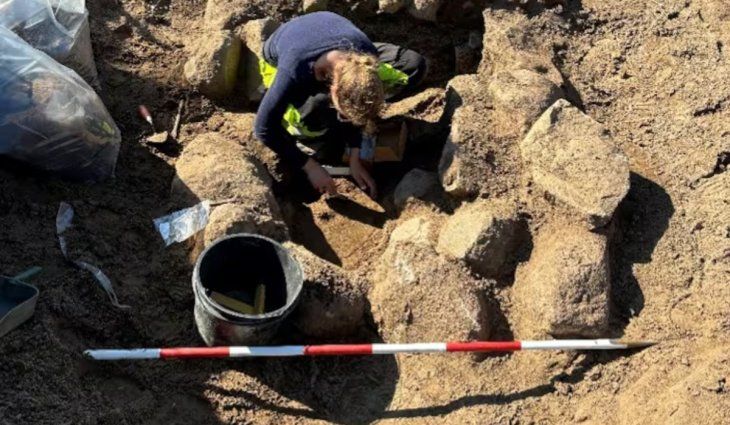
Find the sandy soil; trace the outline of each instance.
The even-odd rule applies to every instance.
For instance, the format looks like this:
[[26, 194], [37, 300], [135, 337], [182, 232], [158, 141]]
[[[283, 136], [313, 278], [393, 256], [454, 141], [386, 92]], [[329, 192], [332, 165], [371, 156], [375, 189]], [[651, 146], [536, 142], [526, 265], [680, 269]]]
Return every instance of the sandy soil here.
[[[454, 423], [546, 424], [553, 423], [630, 424], [727, 423], [730, 402], [727, 380], [730, 369], [730, 285], [730, 175], [726, 171], [730, 156], [730, 60], [730, 7], [725, 0], [570, 1], [563, 9], [564, 27], [553, 27], [547, 17], [557, 10], [530, 9], [557, 54], [557, 65], [570, 88], [569, 99], [607, 127], [631, 161], [631, 189], [614, 218], [612, 336], [661, 341], [660, 345], [634, 353], [521, 353], [475, 361], [469, 356], [402, 356], [396, 357], [91, 364], [80, 355], [88, 347], [201, 345], [193, 323], [189, 247], [183, 244], [164, 249], [151, 220], [173, 209], [169, 190], [177, 155], [196, 134], [215, 130], [244, 144], [252, 138], [237, 131], [237, 121], [252, 118], [239, 104], [215, 104], [192, 92], [179, 143], [154, 147], [140, 142], [151, 131], [136, 114], [137, 104], [149, 105], [160, 127], [170, 128], [186, 86], [181, 77], [187, 47], [202, 35], [203, 0], [164, 0], [153, 17], [145, 0], [98, 0], [89, 2], [93, 44], [103, 88], [101, 95], [124, 135], [116, 180], [91, 187], [37, 178], [19, 169], [0, 168], [0, 273], [11, 276], [37, 264], [45, 270], [34, 282], [42, 292], [34, 318], [0, 341], [0, 424], [275, 423]], [[290, 206], [305, 218], [290, 226], [294, 239], [322, 257], [366, 276], [397, 220], [386, 199], [377, 206], [351, 188], [341, 211], [323, 201]], [[402, 14], [375, 18], [357, 17], [346, 2], [334, 2], [337, 10], [350, 15], [373, 39], [398, 42], [425, 53], [434, 64], [427, 85], [442, 88], [451, 76], [453, 45], [465, 42], [470, 29], [415, 21]], [[64, 264], [55, 235], [55, 215], [60, 201], [70, 202], [78, 213], [69, 240], [78, 253], [110, 274], [121, 302], [133, 306], [128, 312], [112, 308], [91, 277]], [[509, 339], [510, 286], [497, 285], [492, 292], [503, 313], [493, 338]], [[297, 1], [272, 2], [269, 12], [283, 19], [296, 12]], [[370, 320], [350, 341], [380, 341], [377, 325]], [[305, 342], [294, 327], [282, 331], [281, 343]], [[266, 163], [266, 154], [248, 144]], [[448, 212], [451, 207], [447, 201], [437, 209]], [[498, 1], [493, 7], [513, 8]], [[356, 249], [367, 240], [368, 249]]]

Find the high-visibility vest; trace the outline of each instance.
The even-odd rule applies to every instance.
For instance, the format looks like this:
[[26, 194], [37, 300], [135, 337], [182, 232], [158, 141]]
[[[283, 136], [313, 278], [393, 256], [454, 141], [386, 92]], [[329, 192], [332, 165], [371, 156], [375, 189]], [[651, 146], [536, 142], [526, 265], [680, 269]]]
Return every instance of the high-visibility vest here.
[[[297, 108], [293, 105], [289, 104], [282, 118], [282, 126], [293, 136], [301, 138], [315, 138], [324, 135], [327, 131], [327, 129], [316, 131], [309, 130], [302, 120], [301, 115]], [[381, 63], [378, 67], [378, 77], [389, 89], [399, 85], [407, 85], [409, 79], [408, 75], [389, 64], [385, 63]], [[277, 73], [277, 68], [267, 62], [263, 59], [259, 59], [259, 71], [262, 78], [263, 84], [266, 89], [270, 88], [274, 81]]]

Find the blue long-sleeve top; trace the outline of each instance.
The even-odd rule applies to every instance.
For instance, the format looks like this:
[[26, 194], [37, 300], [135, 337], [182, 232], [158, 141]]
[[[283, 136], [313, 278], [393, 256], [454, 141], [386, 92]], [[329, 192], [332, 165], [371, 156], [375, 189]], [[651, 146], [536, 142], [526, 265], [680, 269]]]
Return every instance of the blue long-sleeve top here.
[[309, 157], [297, 148], [295, 138], [286, 131], [282, 124], [282, 118], [289, 104], [297, 106], [305, 102], [307, 98], [322, 92], [323, 84], [315, 79], [314, 64], [321, 55], [332, 50], [351, 50], [377, 55], [377, 50], [368, 37], [347, 19], [332, 12], [317, 12], [298, 17], [284, 24], [275, 31], [264, 45], [264, 57], [266, 61], [277, 67], [277, 74], [273, 83], [264, 96], [258, 110], [255, 122], [255, 136], [281, 157], [281, 159], [296, 168], [301, 168]]

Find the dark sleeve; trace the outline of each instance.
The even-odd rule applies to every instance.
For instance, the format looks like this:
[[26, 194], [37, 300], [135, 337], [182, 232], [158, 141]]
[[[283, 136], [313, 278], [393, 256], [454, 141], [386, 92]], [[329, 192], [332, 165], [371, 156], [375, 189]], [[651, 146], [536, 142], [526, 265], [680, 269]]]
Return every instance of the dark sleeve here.
[[293, 78], [280, 69], [272, 85], [265, 95], [259, 107], [255, 121], [255, 136], [271, 149], [285, 162], [293, 168], [302, 168], [309, 157], [297, 148], [295, 138], [286, 131], [282, 124], [282, 119], [288, 105], [293, 99], [296, 94], [296, 84]]

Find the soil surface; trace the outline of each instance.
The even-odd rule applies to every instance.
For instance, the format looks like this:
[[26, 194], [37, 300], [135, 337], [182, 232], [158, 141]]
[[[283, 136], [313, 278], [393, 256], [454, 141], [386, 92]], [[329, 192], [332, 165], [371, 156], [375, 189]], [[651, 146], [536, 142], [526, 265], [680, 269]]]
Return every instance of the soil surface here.
[[[612, 246], [612, 337], [655, 340], [661, 344], [641, 351], [617, 353], [526, 352], [480, 359], [459, 355], [410, 355], [377, 357], [94, 363], [82, 358], [83, 349], [98, 347], [202, 346], [193, 321], [191, 246], [184, 243], [165, 248], [151, 221], [176, 209], [169, 194], [178, 155], [197, 134], [215, 131], [236, 140], [268, 166], [277, 182], [281, 176], [270, 155], [250, 135], [251, 111], [233, 101], [219, 105], [189, 90], [182, 76], [189, 47], [204, 35], [205, 0], [97, 0], [88, 2], [93, 45], [102, 86], [101, 96], [124, 135], [115, 179], [98, 185], [78, 185], [35, 176], [18, 166], [0, 167], [0, 274], [13, 276], [37, 264], [44, 272], [31, 281], [41, 290], [35, 317], [0, 340], [0, 424], [91, 424], [364, 423], [635, 424], [727, 424], [730, 407], [730, 314], [730, 174], [726, 172], [730, 156], [730, 6], [726, 0], [569, 1], [558, 8], [528, 7], [533, 30], [552, 43], [570, 101], [605, 126], [631, 161], [631, 189], [614, 217]], [[340, 182], [344, 198], [293, 203], [276, 183], [275, 189], [293, 240], [326, 260], [362, 276], [368, 276], [396, 223], [417, 214], [408, 209], [399, 218], [386, 197], [405, 170], [383, 170], [382, 199], [372, 201], [346, 180]], [[442, 89], [453, 75], [453, 47], [465, 43], [474, 28], [416, 21], [404, 12], [374, 17], [361, 11], [360, 2], [331, 1], [331, 9], [349, 16], [375, 40], [401, 44], [426, 54], [432, 65], [426, 87]], [[114, 308], [92, 277], [64, 262], [55, 233], [55, 215], [62, 200], [73, 205], [77, 216], [67, 238], [73, 254], [102, 268], [111, 277], [120, 302], [132, 306], [127, 311]], [[180, 99], [189, 97], [179, 141], [148, 145], [143, 140], [154, 132], [137, 116], [137, 105], [148, 105], [160, 129], [171, 129]], [[492, 339], [510, 339], [511, 282], [497, 282], [489, 290], [501, 313], [492, 318]], [[285, 19], [297, 13], [299, 1], [265, 2], [260, 14]], [[367, 323], [345, 341], [381, 341], [383, 333], [369, 315]], [[273, 344], [316, 343], [288, 325]], [[422, 121], [433, 122], [434, 107], [441, 100], [420, 103]], [[448, 199], [430, 207], [439, 214], [451, 212], [454, 206]], [[555, 13], [566, 22], [561, 28], [548, 23]], [[417, 158], [418, 164], [436, 168], [432, 158]], [[514, 9], [513, 3], [497, 1], [490, 7]], [[443, 136], [423, 131], [440, 147]], [[533, 226], [546, 219], [536, 215]]]

